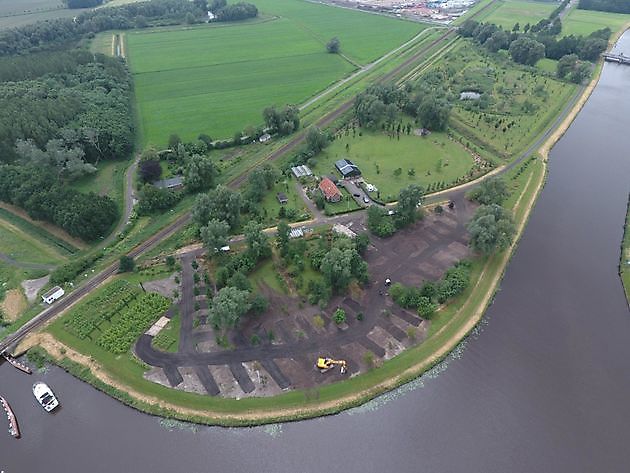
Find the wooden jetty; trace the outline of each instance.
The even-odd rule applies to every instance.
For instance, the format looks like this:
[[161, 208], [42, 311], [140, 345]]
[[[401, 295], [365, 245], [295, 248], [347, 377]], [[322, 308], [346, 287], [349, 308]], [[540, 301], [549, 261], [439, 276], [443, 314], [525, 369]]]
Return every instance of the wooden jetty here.
[[10, 355], [3, 351], [2, 355], [10, 364], [19, 370], [24, 372], [28, 374], [32, 374], [32, 370], [27, 366], [20, 362], [16, 359]]
[[4, 398], [0, 396], [0, 404], [5, 411], [8, 421], [8, 428], [9, 434], [15, 438], [20, 438], [20, 432], [16, 417], [15, 416], [8, 403]]
[[603, 56], [606, 62], [612, 62], [625, 65], [630, 65], [630, 56], [625, 56], [623, 53], [619, 54], [608, 53], [604, 53]]

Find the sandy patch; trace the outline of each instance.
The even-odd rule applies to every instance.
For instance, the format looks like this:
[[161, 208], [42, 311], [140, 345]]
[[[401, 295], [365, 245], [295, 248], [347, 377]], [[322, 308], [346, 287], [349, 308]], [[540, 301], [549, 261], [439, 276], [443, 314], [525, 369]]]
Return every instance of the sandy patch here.
[[0, 307], [5, 315], [7, 320], [12, 322], [17, 319], [22, 312], [26, 309], [27, 305], [26, 299], [22, 293], [19, 289], [11, 289], [5, 293], [5, 298]]
[[172, 275], [167, 278], [143, 283], [144, 289], [148, 292], [155, 292], [160, 294], [167, 298], [172, 298], [175, 289], [178, 289], [178, 284], [175, 283], [175, 275]]
[[21, 285], [27, 298], [28, 302], [33, 303], [36, 301], [38, 292], [48, 283], [50, 279], [50, 274], [41, 278], [26, 280], [22, 281]]

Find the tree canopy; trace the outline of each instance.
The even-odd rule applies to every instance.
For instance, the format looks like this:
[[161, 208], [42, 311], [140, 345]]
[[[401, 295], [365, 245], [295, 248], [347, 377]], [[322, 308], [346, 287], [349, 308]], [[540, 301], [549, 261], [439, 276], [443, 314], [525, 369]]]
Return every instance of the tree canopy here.
[[468, 229], [470, 236], [470, 244], [473, 249], [484, 254], [489, 254], [497, 250], [505, 249], [511, 244], [516, 230], [510, 213], [502, 207], [496, 204], [480, 206], [468, 225]]

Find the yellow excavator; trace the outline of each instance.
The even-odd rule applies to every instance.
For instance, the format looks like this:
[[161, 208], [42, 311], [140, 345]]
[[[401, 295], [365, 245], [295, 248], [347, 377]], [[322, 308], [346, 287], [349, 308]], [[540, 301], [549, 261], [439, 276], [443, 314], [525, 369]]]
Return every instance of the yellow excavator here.
[[316, 366], [321, 371], [319, 372], [324, 373], [332, 369], [336, 366], [340, 366], [340, 373], [344, 375], [347, 370], [347, 365], [345, 360], [335, 360], [331, 358], [325, 357], [318, 357]]

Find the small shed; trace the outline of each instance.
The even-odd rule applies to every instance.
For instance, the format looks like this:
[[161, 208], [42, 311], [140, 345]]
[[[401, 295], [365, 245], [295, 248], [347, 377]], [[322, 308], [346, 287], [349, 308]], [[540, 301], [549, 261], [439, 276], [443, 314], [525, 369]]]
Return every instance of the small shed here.
[[42, 296], [43, 301], [47, 304], [51, 304], [55, 301], [62, 297], [65, 293], [65, 292], [61, 287], [57, 286], [56, 286], [52, 288]]
[[341, 174], [343, 178], [357, 177], [361, 175], [361, 171], [353, 162], [348, 159], [343, 159], [336, 161], [335, 166]]
[[313, 174], [313, 173], [309, 167], [305, 165], [299, 165], [301, 166], [296, 166], [291, 168], [292, 172], [296, 178], [306, 177], [314, 175]]
[[153, 185], [158, 188], [163, 189], [173, 190], [182, 188], [184, 185], [184, 181], [183, 176], [176, 176], [174, 177], [154, 182]]
[[342, 193], [338, 188], [330, 179], [325, 177], [320, 181], [319, 188], [323, 195], [325, 199], [330, 202], [340, 202], [342, 199]]
[[277, 198], [278, 202], [282, 205], [284, 205], [288, 203], [288, 198], [286, 194], [282, 192], [278, 192], [280, 193], [277, 193]]

